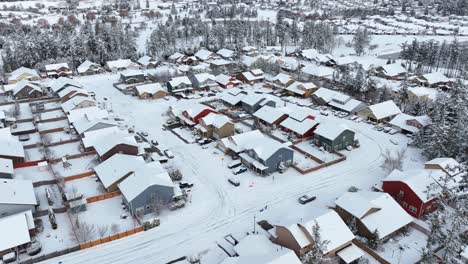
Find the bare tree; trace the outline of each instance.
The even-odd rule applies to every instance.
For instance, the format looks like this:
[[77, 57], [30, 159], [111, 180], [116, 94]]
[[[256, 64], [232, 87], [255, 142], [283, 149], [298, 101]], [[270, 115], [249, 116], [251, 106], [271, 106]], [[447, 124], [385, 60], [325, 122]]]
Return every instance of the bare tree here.
[[164, 208], [165, 206], [164, 202], [162, 200], [158, 194], [154, 193], [152, 194], [151, 195], [150, 206], [153, 213], [154, 213], [157, 215], [159, 215]]
[[100, 237], [101, 238], [102, 238], [108, 233], [109, 229], [109, 225], [103, 224], [105, 225], [101, 225], [97, 226], [97, 232]]
[[180, 170], [176, 168], [174, 168], [168, 171], [170, 178], [174, 181], [178, 181], [182, 180], [183, 176]]
[[41, 139], [42, 137], [42, 141], [45, 147], [48, 146], [51, 142], [52, 144], [52, 139], [50, 135], [46, 133], [47, 134], [42, 134]]
[[388, 173], [396, 169], [401, 170], [402, 170], [403, 165], [403, 161], [405, 157], [406, 153], [406, 148], [401, 148], [403, 149], [398, 150], [395, 155], [389, 150], [387, 149], [382, 155], [384, 159], [381, 168]]
[[94, 224], [90, 224], [84, 221], [80, 221], [78, 217], [75, 220], [75, 233], [78, 241], [82, 243], [87, 242], [94, 238], [96, 231], [96, 227]]

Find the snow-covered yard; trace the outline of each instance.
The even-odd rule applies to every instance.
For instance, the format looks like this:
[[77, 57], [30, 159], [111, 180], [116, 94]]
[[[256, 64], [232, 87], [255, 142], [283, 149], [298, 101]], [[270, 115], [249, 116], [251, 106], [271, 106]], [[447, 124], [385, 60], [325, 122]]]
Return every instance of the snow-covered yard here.
[[409, 228], [407, 236], [400, 234], [391, 239], [387, 242], [377, 248], [376, 253], [391, 263], [406, 263], [414, 263], [418, 261], [421, 257], [422, 249], [426, 247], [427, 236], [419, 231], [413, 228]]
[[294, 154], [294, 164], [299, 168], [303, 170], [311, 169], [320, 165], [321, 164], [312, 159], [297, 151], [295, 151]]
[[86, 177], [70, 181], [65, 182], [65, 191], [71, 193], [75, 193], [75, 191], [79, 193], [83, 194], [84, 197], [87, 198], [103, 194], [105, 193], [105, 191], [101, 183], [98, 181], [97, 176], [88, 176], [90, 177]]
[[52, 164], [52, 166], [53, 170], [59, 175], [63, 177], [65, 177], [78, 174], [83, 173], [92, 169], [98, 163], [97, 159], [97, 155], [89, 155], [74, 159], [69, 159], [68, 162], [71, 165], [67, 167], [61, 162], [56, 163]]
[[66, 120], [60, 120], [52, 122], [39, 123], [38, 126], [37, 125], [39, 131], [43, 131], [52, 129], [59, 128], [68, 127], [68, 121]]
[[17, 178], [26, 179], [30, 180], [34, 182], [49, 180], [53, 180], [55, 178], [50, 170], [42, 171], [39, 170], [38, 166], [30, 166], [28, 167], [18, 168], [14, 170], [14, 172]]
[[194, 135], [192, 130], [186, 127], [181, 127], [173, 129], [173, 132], [177, 134], [182, 138], [184, 139], [189, 143], [194, 143], [195, 141], [195, 135]]
[[39, 203], [39, 210], [47, 210], [49, 207], [48, 201], [46, 195], [46, 189], [48, 189], [51, 195], [53, 202], [52, 208], [59, 208], [64, 207], [63, 200], [57, 185], [55, 184], [51, 184], [53, 185], [46, 185], [34, 188], [35, 193]]
[[340, 158], [337, 154], [322, 150], [313, 144], [312, 141], [304, 141], [295, 145], [295, 146], [304, 151], [321, 160], [326, 163], [326, 162], [330, 162], [339, 158]]
[[35, 148], [26, 149], [24, 150], [25, 154], [25, 161], [32, 161], [43, 160], [44, 156], [43, 152], [41, 152], [42, 147], [37, 147]]
[[80, 143], [79, 141], [77, 142], [73, 142], [59, 145], [50, 147], [49, 148], [52, 152], [50, 156], [49, 154], [49, 158], [61, 158], [67, 156], [65, 155], [70, 155], [79, 154], [80, 152]]

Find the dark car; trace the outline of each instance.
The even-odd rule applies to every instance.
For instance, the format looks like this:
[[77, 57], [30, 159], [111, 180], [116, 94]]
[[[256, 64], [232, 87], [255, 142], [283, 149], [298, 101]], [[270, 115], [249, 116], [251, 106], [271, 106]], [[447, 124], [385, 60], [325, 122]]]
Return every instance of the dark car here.
[[236, 168], [233, 170], [232, 171], [233, 174], [236, 175], [243, 173], [247, 171], [247, 168], [245, 166], [241, 166], [237, 168]]
[[304, 204], [308, 203], [315, 200], [316, 198], [316, 196], [302, 195], [304, 196], [299, 197], [298, 199], [299, 203]]
[[195, 185], [192, 183], [185, 182], [181, 182], [180, 181], [179, 186], [181, 189], [187, 188], [191, 188]]

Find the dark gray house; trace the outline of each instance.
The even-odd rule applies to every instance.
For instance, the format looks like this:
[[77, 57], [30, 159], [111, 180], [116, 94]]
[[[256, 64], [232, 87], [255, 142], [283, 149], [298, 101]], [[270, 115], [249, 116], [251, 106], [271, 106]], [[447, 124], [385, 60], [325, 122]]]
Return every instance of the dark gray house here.
[[273, 107], [276, 107], [279, 102], [275, 100], [271, 99], [264, 95], [253, 93], [255, 94], [250, 94], [242, 98], [241, 103], [242, 109], [248, 113], [252, 114], [258, 110], [262, 107], [266, 105]]
[[139, 70], [125, 70], [127, 71], [123, 71], [120, 76], [120, 81], [124, 83], [129, 84], [140, 83], [145, 81], [145, 75], [143, 71]]
[[178, 76], [180, 77], [175, 77], [170, 80], [167, 84], [167, 88], [168, 92], [173, 94], [180, 93], [187, 93], [192, 92], [193, 88], [192, 82], [190, 80], [187, 76]]
[[339, 151], [345, 149], [346, 147], [354, 145], [355, 141], [355, 132], [343, 125], [337, 125], [326, 123], [321, 123], [318, 127], [314, 132], [314, 142], [316, 145], [324, 147], [328, 151], [332, 152], [333, 151]]
[[152, 162], [134, 172], [118, 185], [123, 197], [123, 202], [128, 206], [129, 210], [132, 215], [142, 215], [154, 212], [156, 208], [171, 202], [175, 193], [175, 186], [167, 172], [164, 170], [159, 162]]

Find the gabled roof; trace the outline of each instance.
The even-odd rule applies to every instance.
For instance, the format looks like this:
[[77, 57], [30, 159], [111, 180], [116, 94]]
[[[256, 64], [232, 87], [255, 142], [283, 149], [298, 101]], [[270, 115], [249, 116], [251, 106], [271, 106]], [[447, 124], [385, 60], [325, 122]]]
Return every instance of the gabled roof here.
[[107, 67], [110, 69], [116, 68], [117, 69], [124, 68], [128, 68], [133, 66], [137, 66], [136, 64], [129, 59], [118, 59], [120, 60], [110, 61], [106, 62]]
[[301, 52], [302, 56], [306, 58], [311, 60], [315, 58], [319, 53], [317, 50], [313, 49], [305, 49], [307, 50], [302, 50]]
[[[335, 203], [341, 208], [352, 214], [361, 221], [370, 232], [377, 230], [381, 239], [387, 236], [412, 222], [413, 219], [389, 194], [380, 192], [361, 191], [359, 192], [351, 193], [349, 192], [339, 197]], [[362, 209], [357, 210], [356, 207], [362, 207], [365, 209], [370, 207], [378, 210], [371, 210], [366, 214], [362, 215], [354, 212], [362, 212]]]
[[254, 93], [253, 93], [246, 95], [242, 100], [242, 102], [248, 105], [252, 106], [256, 104], [261, 102], [261, 101], [265, 100], [265, 96], [263, 95], [258, 94]]
[[14, 169], [12, 160], [8, 159], [0, 158], [0, 173], [3, 173], [13, 175], [14, 173]]
[[208, 80], [210, 80], [214, 82], [216, 81], [216, 77], [214, 75], [207, 73], [198, 73], [200, 74], [195, 74], [194, 77], [199, 83], [202, 83]]
[[94, 168], [94, 170], [105, 188], [107, 188], [113, 184], [117, 182], [123, 177], [136, 170], [140, 167], [144, 166], [145, 162], [141, 156], [136, 156], [117, 153]]
[[330, 77], [332, 76], [334, 71], [332, 68], [324, 66], [316, 65], [312, 66], [307, 66], [301, 69], [302, 72], [309, 75], [319, 77]]
[[96, 104], [95, 100], [90, 97], [83, 97], [79, 96], [81, 97], [74, 97], [65, 102], [61, 105], [64, 112], [67, 113], [72, 110], [80, 104], [86, 101], [93, 102], [95, 106]]
[[460, 172], [461, 170], [460, 164], [454, 159], [452, 158], [435, 158], [425, 163], [425, 165], [437, 165], [441, 167], [447, 173], [452, 176]]
[[198, 115], [205, 110], [209, 110], [214, 111], [213, 109], [205, 105], [197, 103], [193, 104], [192, 104], [185, 109], [185, 111], [189, 117], [194, 118]]
[[88, 96], [89, 94], [87, 90], [73, 86], [68, 86], [62, 90], [58, 93], [59, 97], [62, 98], [70, 93], [72, 93], [73, 91], [72, 98], [74, 94], [80, 93]]
[[369, 108], [374, 116], [375, 116], [377, 120], [383, 119], [389, 117], [399, 114], [401, 111], [397, 105], [391, 100], [390, 100], [369, 106]]
[[23, 146], [16, 136], [11, 135], [10, 127], [5, 127], [7, 128], [0, 128], [0, 155], [4, 156], [19, 157], [25, 157], [25, 153], [23, 147]]
[[217, 82], [223, 85], [226, 85], [230, 83], [239, 84], [242, 82], [233, 77], [224, 74], [220, 74], [216, 76], [215, 77]]
[[320, 136], [330, 140], [333, 141], [346, 130], [353, 131], [347, 127], [347, 126], [343, 124], [339, 125], [328, 123], [321, 123], [314, 132], [316, 134]]
[[95, 106], [91, 106], [93, 107], [82, 108], [71, 110], [69, 112], [67, 116], [70, 123], [73, 123], [83, 118], [91, 119], [96, 118], [105, 119], [109, 117], [108, 111], [103, 109], [99, 109], [99, 108]]
[[201, 49], [193, 55], [199, 59], [202, 60], [207, 60], [212, 54], [213, 56], [213, 52], [209, 51], [205, 49]]
[[282, 117], [286, 115], [287, 115], [283, 109], [271, 107], [267, 105], [265, 105], [254, 113], [252, 114], [256, 117], [268, 123], [268, 124], [272, 124]]
[[21, 76], [21, 75], [26, 74], [36, 77], [39, 77], [39, 75], [35, 69], [32, 69], [24, 67], [21, 67], [15, 70], [10, 73], [10, 77], [7, 79], [11, 80], [15, 80]]
[[21, 80], [21, 81], [15, 84], [14, 85], [13, 91], [13, 95], [16, 95], [17, 94], [26, 87], [28, 87], [32, 88], [31, 93], [34, 91], [38, 91], [42, 93], [42, 89], [37, 85], [28, 81], [29, 80]]
[[120, 144], [124, 144], [138, 147], [137, 142], [136, 142], [134, 137], [128, 134], [122, 133], [119, 133], [115, 134], [110, 134], [102, 137], [102, 140], [101, 140], [97, 142], [96, 143], [94, 147], [98, 155], [101, 156], [105, 154], [114, 147]]
[[291, 117], [289, 117], [283, 121], [280, 125], [285, 128], [290, 130], [300, 135], [304, 135], [307, 132], [312, 129], [319, 124], [318, 122], [309, 118], [304, 119], [300, 121], [295, 119]]
[[136, 76], [145, 75], [145, 74], [142, 70], [132, 69], [129, 69], [122, 71], [120, 74], [125, 77], [131, 77]]
[[146, 84], [134, 86], [139, 96], [140, 95], [146, 93], [153, 95], [154, 94], [159, 91], [165, 91], [159, 83], [149, 83], [151, 84]]
[[285, 89], [292, 92], [296, 94], [302, 95], [308, 90], [317, 88], [317, 86], [313, 83], [312, 82], [304, 83], [295, 81], [295, 82], [290, 85], [287, 87]]
[[53, 71], [57, 70], [61, 68], [68, 68], [69, 70], [69, 67], [67, 63], [59, 63], [55, 64], [51, 64], [45, 65], [45, 70], [48, 71]]
[[117, 123], [114, 122], [110, 120], [100, 119], [99, 118], [91, 119], [84, 118], [82, 119], [77, 121], [73, 123], [73, 125], [78, 133], [79, 134], [81, 134], [88, 131], [96, 129], [96, 127], [100, 125], [104, 127], [117, 126]]
[[281, 84], [285, 85], [292, 80], [293, 80], [291, 76], [283, 73], [278, 73], [280, 74], [277, 74], [274, 78], [275, 81], [279, 81]]
[[411, 120], [415, 120], [416, 121], [423, 126], [423, 127], [428, 125], [431, 124], [431, 120], [427, 115], [419, 116], [413, 116], [403, 113], [401, 113], [397, 115], [388, 123], [392, 125], [413, 133], [416, 133], [420, 130], [417, 127], [407, 124], [407, 121]]
[[10, 179], [0, 179], [0, 204], [9, 204], [32, 205], [36, 205], [37, 202], [33, 186], [32, 181], [28, 180]]
[[200, 119], [208, 126], [212, 126], [216, 128], [220, 128], [224, 126], [226, 124], [231, 122], [229, 118], [226, 116], [222, 114], [213, 113], [209, 113], [209, 114], [202, 118]]
[[178, 77], [173, 77], [169, 82], [172, 87], [177, 87], [182, 84], [191, 85], [193, 84], [187, 76], [180, 76]]
[[93, 67], [93, 68], [97, 69], [101, 68], [101, 65], [92, 62], [88, 60], [86, 60], [81, 64], [79, 65], [77, 69], [78, 73], [84, 73]]
[[152, 57], [146, 55], [142, 57], [137, 61], [140, 65], [147, 66], [151, 63], [156, 63], [156, 61], [152, 59]]
[[82, 141], [85, 148], [95, 147], [94, 146], [100, 141], [102, 137], [104, 137], [108, 135], [120, 133], [121, 131], [118, 126], [112, 126], [108, 127], [96, 130], [91, 130], [83, 133]]
[[401, 66], [401, 64], [395, 63], [393, 64], [388, 64], [381, 66], [382, 69], [385, 75], [388, 76], [392, 77], [400, 75], [406, 73], [406, 69]]
[[65, 77], [61, 77], [59, 78], [54, 80], [50, 85], [51, 90], [56, 93], [59, 90], [66, 86], [76, 86], [74, 87], [82, 88], [82, 85], [73, 79], [72, 79]]
[[218, 49], [217, 54], [225, 58], [230, 58], [234, 55], [234, 51], [227, 49], [224, 48], [219, 50]]
[[169, 57], [170, 60], [176, 60], [180, 58], [185, 56], [184, 54], [177, 52], [176, 52], [170, 56]]
[[348, 96], [339, 92], [326, 88], [320, 87], [322, 88], [317, 89], [313, 94], [314, 96], [323, 100], [324, 102], [329, 103], [333, 100], [338, 98], [340, 99], [335, 101], [338, 101], [345, 102], [350, 99], [352, 98]]
[[144, 166], [139, 168], [118, 185], [122, 193], [126, 200], [130, 202], [143, 192], [148, 188], [155, 185], [176, 188], [170, 177], [168, 173], [164, 170], [159, 162], [153, 162], [147, 164]]
[[0, 234], [2, 234], [0, 237], [0, 252], [22, 245], [30, 242], [31, 240], [29, 233], [29, 228], [27, 216], [25, 212], [20, 213], [0, 218]]

